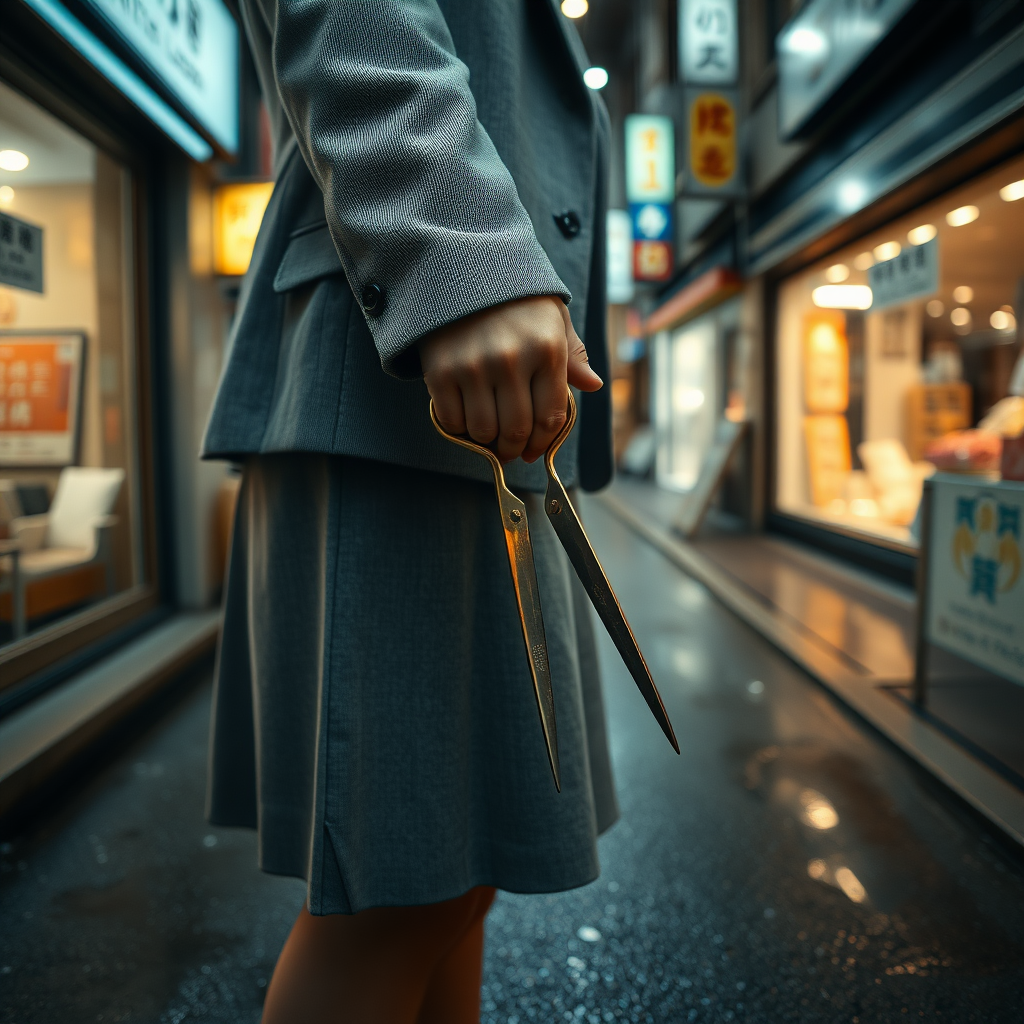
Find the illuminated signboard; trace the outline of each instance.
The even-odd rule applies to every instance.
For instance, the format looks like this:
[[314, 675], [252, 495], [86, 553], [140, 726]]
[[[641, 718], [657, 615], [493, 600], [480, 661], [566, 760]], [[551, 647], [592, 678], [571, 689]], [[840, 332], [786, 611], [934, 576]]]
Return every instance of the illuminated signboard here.
[[641, 281], [661, 281], [669, 279], [674, 268], [672, 206], [675, 195], [675, 178], [674, 127], [671, 118], [652, 115], [629, 115], [625, 121], [627, 178], [627, 196], [630, 206], [633, 240], [633, 277]]
[[736, 0], [680, 0], [679, 13], [679, 53], [683, 80], [688, 84], [711, 85], [731, 85], [737, 82], [739, 66]]
[[701, 91], [686, 89], [686, 103], [688, 111], [687, 160], [685, 171], [687, 195], [736, 195], [741, 185], [737, 152], [737, 135], [736, 94], [734, 90]]
[[216, 273], [228, 276], [242, 276], [247, 271], [264, 213], [274, 187], [272, 182], [232, 183], [220, 186], [215, 193], [214, 206], [214, 268]]
[[798, 131], [847, 80], [864, 59], [882, 40], [916, 0], [810, 0], [779, 34], [776, 43], [779, 84], [779, 128], [783, 137], [788, 138]]
[[177, 0], [167, 3], [162, 0], [84, 0], [128, 45], [156, 77], [224, 150], [233, 153], [238, 150], [239, 128], [239, 37], [237, 24], [222, 0]]

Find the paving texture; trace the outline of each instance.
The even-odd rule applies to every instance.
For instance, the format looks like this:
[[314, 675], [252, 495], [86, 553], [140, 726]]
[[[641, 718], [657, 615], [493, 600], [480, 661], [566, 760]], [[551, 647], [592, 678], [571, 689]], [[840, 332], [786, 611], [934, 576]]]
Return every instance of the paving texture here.
[[[910, 1020], [1019, 1022], [1024, 1001], [1024, 861], [997, 841], [955, 799], [832, 701], [825, 692], [593, 501], [585, 507], [593, 536], [662, 690], [684, 754], [672, 754], [611, 648], [603, 649], [613, 748], [623, 819], [601, 842], [603, 876], [587, 888], [547, 897], [500, 896], [489, 920], [483, 1015], [485, 1024], [731, 1021], [881, 1022]], [[303, 897], [301, 883], [259, 874], [251, 833], [206, 827], [202, 815], [209, 689], [203, 685], [31, 831], [4, 844], [0, 858], [0, 1021], [22, 1024], [106, 1021], [255, 1022], [275, 957]]]

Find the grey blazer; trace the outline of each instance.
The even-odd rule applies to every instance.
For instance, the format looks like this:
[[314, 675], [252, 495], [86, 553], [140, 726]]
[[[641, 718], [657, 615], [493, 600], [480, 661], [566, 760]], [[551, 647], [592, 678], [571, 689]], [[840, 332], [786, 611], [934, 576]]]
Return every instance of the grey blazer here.
[[[555, 0], [240, 0], [243, 18], [276, 139], [276, 184], [241, 291], [222, 376], [202, 446], [206, 459], [295, 450], [351, 455], [489, 481], [487, 462], [439, 438], [430, 424], [415, 342], [434, 328], [517, 296], [554, 294], [566, 300], [595, 370], [608, 380], [605, 330], [604, 239], [608, 120], [603, 104], [581, 81], [586, 59], [575, 30], [558, 12]], [[564, 449], [563, 475], [593, 490], [611, 477], [609, 388], [582, 398], [581, 425]], [[543, 467], [516, 462], [507, 474], [511, 486], [542, 491]]]

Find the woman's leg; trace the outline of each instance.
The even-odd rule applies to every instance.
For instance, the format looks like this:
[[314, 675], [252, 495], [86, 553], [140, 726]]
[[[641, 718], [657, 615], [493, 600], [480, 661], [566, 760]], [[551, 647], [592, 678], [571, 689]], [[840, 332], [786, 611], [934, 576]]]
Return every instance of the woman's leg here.
[[[303, 907], [281, 953], [267, 992], [262, 1021], [270, 1024], [414, 1024], [439, 967], [474, 927], [482, 925], [481, 890], [475, 889], [456, 899], [418, 907], [373, 908], [354, 915], [311, 916]], [[474, 984], [479, 999], [479, 964], [472, 978], [463, 980], [462, 985]], [[449, 1018], [450, 1024], [462, 1024], [461, 1018]]]
[[479, 1024], [479, 1015], [485, 918], [495, 896], [495, 889], [481, 887], [475, 890], [478, 895], [478, 902], [473, 921], [462, 937], [436, 967], [430, 982], [416, 1024]]

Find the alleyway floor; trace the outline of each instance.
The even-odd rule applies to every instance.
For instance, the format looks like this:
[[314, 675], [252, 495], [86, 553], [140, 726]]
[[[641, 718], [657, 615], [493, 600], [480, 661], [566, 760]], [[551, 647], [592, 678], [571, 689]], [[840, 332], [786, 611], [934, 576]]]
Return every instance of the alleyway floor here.
[[[831, 699], [826, 692], [612, 516], [602, 504], [590, 499], [584, 510], [594, 540], [665, 697], [683, 753], [672, 753], [609, 643], [601, 649], [622, 819], [601, 841], [602, 878], [581, 890], [550, 896], [500, 896], [489, 919], [482, 1018], [486, 1024], [731, 1021], [770, 1022], [1021, 1021], [1024, 1002], [1024, 858], [1006, 847], [944, 789]], [[209, 683], [194, 688], [175, 708], [44, 819], [0, 849], [0, 1020], [6, 1024], [83, 1024], [90, 1021], [255, 1023], [275, 958], [304, 895], [302, 883], [260, 874], [251, 833], [207, 827], [202, 817]]]

